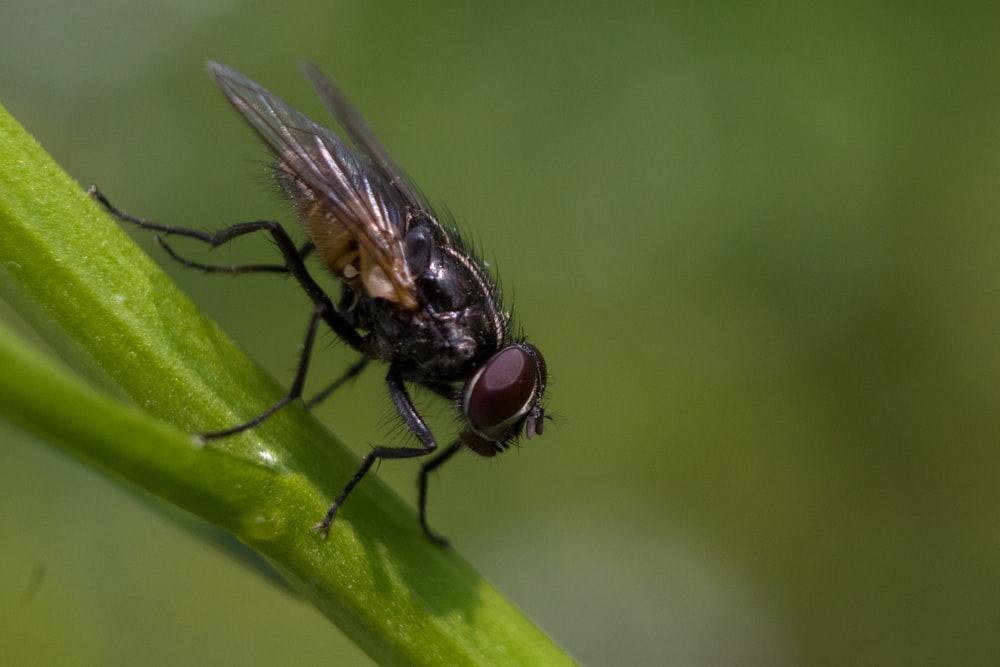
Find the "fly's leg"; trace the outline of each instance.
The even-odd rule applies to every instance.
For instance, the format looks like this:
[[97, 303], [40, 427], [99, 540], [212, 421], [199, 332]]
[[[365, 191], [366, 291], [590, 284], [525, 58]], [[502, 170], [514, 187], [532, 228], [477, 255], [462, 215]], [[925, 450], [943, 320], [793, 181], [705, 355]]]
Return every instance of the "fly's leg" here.
[[314, 249], [313, 243], [307, 242], [297, 249], [288, 233], [279, 223], [271, 221], [255, 221], [235, 224], [215, 232], [209, 232], [157, 223], [130, 215], [114, 206], [96, 187], [91, 187], [88, 193], [118, 219], [154, 231], [196, 239], [214, 248], [241, 236], [260, 231], [269, 232], [285, 259], [285, 265], [258, 265], [224, 266], [202, 264], [188, 260], [180, 256], [162, 240], [158, 239], [171, 258], [185, 266], [213, 273], [237, 274], [259, 272], [271, 272], [291, 274], [295, 277], [317, 307], [323, 306], [323, 318], [337, 334], [355, 349], [361, 349], [361, 337], [352, 326], [343, 319], [332, 305], [330, 299], [310, 275], [303, 261]]
[[460, 440], [457, 440], [439, 454], [422, 465], [418, 479], [418, 506], [421, 525], [426, 535], [433, 541], [443, 546], [448, 544], [447, 539], [433, 532], [429, 527], [426, 516], [427, 483], [429, 474], [452, 458], [461, 448], [462, 444]]
[[[355, 328], [336, 310], [328, 296], [309, 274], [303, 259], [315, 249], [310, 241], [298, 248], [287, 232], [278, 222], [258, 221], [235, 224], [214, 233], [160, 224], [129, 215], [112, 205], [95, 186], [88, 193], [117, 218], [149, 230], [196, 239], [214, 248], [243, 235], [261, 231], [269, 233], [277, 245], [285, 261], [284, 265], [215, 266], [196, 263], [179, 256], [161, 239], [161, 244], [172, 258], [185, 266], [209, 272], [235, 274], [259, 272], [285, 273], [293, 275], [313, 302], [314, 307], [295, 378], [286, 396], [253, 419], [228, 429], [201, 434], [201, 438], [208, 440], [233, 435], [257, 426], [285, 405], [301, 397], [311, 357], [319, 322], [324, 321], [339, 337], [356, 350], [362, 349], [362, 338]], [[348, 377], [361, 371], [359, 367], [350, 371]]]
[[129, 215], [116, 207], [95, 187], [91, 187], [88, 193], [114, 216], [119, 219], [149, 230], [196, 239], [214, 248], [224, 244], [238, 237], [261, 231], [269, 233], [282, 254], [285, 265], [212, 266], [189, 261], [179, 256], [161, 240], [170, 256], [183, 265], [209, 272], [236, 274], [258, 272], [288, 273], [293, 275], [321, 313], [323, 319], [338, 336], [354, 349], [362, 350], [362, 337], [337, 311], [329, 298], [308, 272], [303, 258], [312, 252], [314, 246], [308, 242], [298, 249], [287, 232], [279, 223], [272, 221], [257, 221], [238, 223], [215, 232], [209, 232], [187, 228], [165, 225]]
[[317, 305], [311, 317], [295, 377], [286, 395], [259, 415], [245, 422], [223, 430], [202, 433], [198, 436], [203, 440], [223, 438], [243, 432], [258, 426], [280, 409], [292, 401], [301, 398], [318, 327], [323, 318], [323, 305]]
[[[386, 381], [390, 396], [396, 409], [409, 429], [421, 443], [422, 447], [402, 447], [376, 446], [366, 455], [357, 471], [338, 497], [334, 500], [322, 521], [313, 528], [325, 538], [338, 511], [348, 496], [376, 461], [387, 459], [401, 459], [425, 456], [437, 451], [437, 443], [429, 428], [417, 411], [398, 371], [394, 368], [390, 368]], [[423, 509], [421, 508], [422, 525], [428, 537], [439, 544], [446, 544], [445, 540], [429, 530], [423, 518]]]
[[[235, 275], [254, 273], [277, 273], [286, 275], [293, 272], [288, 265], [280, 264], [217, 265], [200, 263], [188, 259], [180, 255], [160, 236], [155, 236], [156, 242], [169, 256], [173, 260], [186, 268], [196, 269], [206, 273], [217, 273]], [[309, 241], [298, 248], [298, 255], [304, 261], [314, 249], [314, 245]], [[125, 221], [134, 222], [130, 218]], [[178, 233], [174, 231], [165, 233]]]

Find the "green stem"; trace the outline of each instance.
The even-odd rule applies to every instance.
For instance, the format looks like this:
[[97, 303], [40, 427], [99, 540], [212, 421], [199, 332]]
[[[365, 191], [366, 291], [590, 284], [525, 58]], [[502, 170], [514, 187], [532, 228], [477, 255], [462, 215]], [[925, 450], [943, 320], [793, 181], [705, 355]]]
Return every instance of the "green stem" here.
[[357, 465], [357, 458], [302, 409], [292, 404], [253, 431], [201, 446], [185, 433], [230, 426], [280, 398], [283, 390], [211, 323], [0, 107], [0, 294], [55, 352], [90, 385], [0, 327], [0, 415], [92, 465], [127, 480], [229, 530], [261, 554], [296, 588], [378, 663], [425, 665], [501, 664], [560, 665], [573, 661], [453, 551], [439, 548], [424, 538], [412, 510], [374, 477], [357, 488], [324, 541], [310, 530]]

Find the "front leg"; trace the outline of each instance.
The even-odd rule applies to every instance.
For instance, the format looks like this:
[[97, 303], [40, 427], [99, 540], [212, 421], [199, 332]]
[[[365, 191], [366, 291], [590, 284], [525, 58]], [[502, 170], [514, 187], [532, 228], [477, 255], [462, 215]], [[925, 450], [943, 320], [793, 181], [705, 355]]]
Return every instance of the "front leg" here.
[[[340, 494], [334, 501], [322, 521], [313, 528], [325, 538], [337, 513], [347, 497], [376, 461], [384, 459], [399, 459], [412, 458], [429, 455], [437, 449], [437, 443], [431, 431], [417, 411], [401, 377], [397, 369], [390, 367], [386, 380], [390, 396], [397, 411], [408, 428], [420, 441], [421, 447], [403, 447], [375, 446], [364, 458], [359, 468]], [[424, 519], [423, 504], [421, 502], [421, 522], [427, 536], [435, 542], [444, 543], [443, 539], [430, 531]]]
[[456, 440], [439, 454], [423, 464], [418, 477], [418, 502], [420, 522], [425, 533], [431, 540], [443, 546], [448, 546], [448, 540], [442, 536], [435, 533], [430, 529], [426, 517], [426, 507], [428, 476], [434, 471], [453, 457], [462, 447], [462, 440]]

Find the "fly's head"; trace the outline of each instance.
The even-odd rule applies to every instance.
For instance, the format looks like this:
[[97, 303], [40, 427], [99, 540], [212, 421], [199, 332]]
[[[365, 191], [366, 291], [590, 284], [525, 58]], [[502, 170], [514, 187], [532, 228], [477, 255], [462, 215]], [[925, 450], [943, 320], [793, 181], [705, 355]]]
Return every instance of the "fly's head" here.
[[461, 435], [462, 442], [479, 455], [490, 457], [501, 451], [522, 433], [529, 439], [543, 432], [544, 410], [542, 403], [547, 380], [546, 364], [536, 347], [526, 343], [516, 343], [504, 347], [482, 364], [466, 383], [462, 395], [461, 409], [468, 427]]

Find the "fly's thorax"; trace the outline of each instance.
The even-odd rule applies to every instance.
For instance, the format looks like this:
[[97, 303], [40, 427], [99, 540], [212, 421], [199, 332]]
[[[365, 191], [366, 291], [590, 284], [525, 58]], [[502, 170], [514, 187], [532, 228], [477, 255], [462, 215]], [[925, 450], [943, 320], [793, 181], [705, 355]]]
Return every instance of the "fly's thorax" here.
[[407, 261], [416, 278], [419, 307], [411, 312], [383, 299], [364, 297], [358, 305], [362, 317], [369, 325], [369, 353], [393, 364], [409, 381], [464, 381], [476, 367], [502, 347], [506, 340], [507, 324], [494, 289], [477, 263], [460, 249], [452, 246], [433, 224], [413, 226], [406, 236]]
[[468, 253], [456, 235], [453, 240], [434, 219], [426, 219], [423, 223], [413, 226], [406, 235], [406, 248], [407, 260], [412, 272], [417, 278], [417, 285], [421, 295], [421, 303], [435, 313], [459, 312], [467, 309], [474, 312], [482, 320], [484, 332], [489, 332], [488, 340], [499, 348], [504, 341], [508, 327], [507, 316], [503, 310], [498, 289], [476, 258]]

